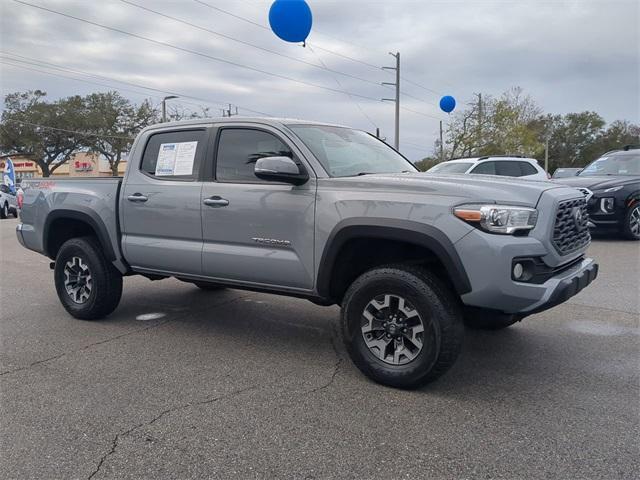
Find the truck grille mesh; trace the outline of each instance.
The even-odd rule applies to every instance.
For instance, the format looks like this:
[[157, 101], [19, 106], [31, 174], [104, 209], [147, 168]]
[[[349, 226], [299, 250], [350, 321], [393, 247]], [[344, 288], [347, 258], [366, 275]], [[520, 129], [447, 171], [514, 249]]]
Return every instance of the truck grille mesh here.
[[559, 203], [557, 211], [553, 235], [553, 246], [560, 255], [567, 255], [589, 244], [591, 239], [588, 226], [588, 220], [587, 203], [585, 198], [578, 198]]

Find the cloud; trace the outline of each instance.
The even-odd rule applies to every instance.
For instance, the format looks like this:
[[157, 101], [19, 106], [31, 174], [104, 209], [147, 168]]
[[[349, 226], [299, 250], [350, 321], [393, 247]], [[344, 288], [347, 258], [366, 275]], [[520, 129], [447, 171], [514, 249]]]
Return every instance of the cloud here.
[[[367, 116], [391, 139], [393, 134], [393, 106], [376, 100], [394, 94], [377, 83], [394, 80], [391, 74], [375, 67], [394, 63], [388, 51], [401, 51], [404, 82], [402, 105], [423, 115], [402, 111], [401, 138], [412, 144], [401, 149], [414, 160], [431, 152], [439, 118], [447, 119], [436, 107], [439, 94], [452, 93], [464, 104], [476, 91], [496, 95], [517, 84], [533, 95], [545, 110], [554, 114], [595, 109], [609, 121], [619, 119], [640, 120], [640, 5], [636, 0], [482, 1], [355, 1], [309, 0], [315, 16], [310, 49], [284, 43], [269, 31], [192, 1], [130, 1], [222, 34], [217, 35], [170, 20], [116, 0], [97, 2], [28, 0], [39, 5], [210, 56], [334, 89], [350, 91], [373, 99], [354, 99], [342, 93], [327, 91], [167, 47], [11, 2], [1, 2], [2, 52], [21, 55], [128, 82], [211, 100], [211, 112], [215, 114], [224, 102], [275, 115], [349, 124], [372, 131], [374, 127]], [[81, 81], [88, 80], [120, 87], [123, 94], [138, 102], [146, 96], [143, 89], [66, 72], [70, 79], [1, 64], [3, 94], [16, 89], [42, 88], [53, 98], [110, 88]], [[205, 0], [210, 4], [266, 26], [270, 1], [236, 1]], [[360, 79], [338, 75], [236, 42], [220, 35], [229, 36], [303, 61], [337, 70]], [[356, 62], [324, 51], [331, 50], [374, 66]], [[145, 92], [157, 101], [161, 93]], [[201, 102], [190, 99], [189, 107]]]

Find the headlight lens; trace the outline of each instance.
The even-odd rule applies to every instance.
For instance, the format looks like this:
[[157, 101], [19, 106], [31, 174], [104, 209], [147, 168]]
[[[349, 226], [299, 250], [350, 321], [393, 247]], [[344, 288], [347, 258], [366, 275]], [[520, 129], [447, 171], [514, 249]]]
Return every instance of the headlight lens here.
[[620, 190], [625, 186], [621, 185], [619, 186], [617, 186], [605, 189], [604, 192], [605, 193], [611, 193], [616, 192]]
[[526, 231], [534, 228], [537, 220], [537, 210], [532, 208], [515, 206], [501, 205], [487, 205], [471, 204], [469, 205], [462, 205], [454, 209], [454, 215], [467, 222], [477, 225], [486, 231], [493, 233], [506, 234], [512, 234], [519, 231]]

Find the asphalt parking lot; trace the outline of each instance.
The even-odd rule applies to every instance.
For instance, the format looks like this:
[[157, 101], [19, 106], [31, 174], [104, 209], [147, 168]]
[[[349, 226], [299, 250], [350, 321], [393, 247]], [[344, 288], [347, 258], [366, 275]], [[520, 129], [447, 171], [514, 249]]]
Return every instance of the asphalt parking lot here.
[[316, 307], [308, 301], [233, 290], [207, 293], [173, 279], [155, 282], [136, 277], [126, 278], [122, 304], [108, 320], [88, 323], [70, 318], [57, 300], [47, 259], [20, 247], [14, 237], [15, 220], [0, 221], [0, 345], [0, 477], [9, 479], [134, 478], [483, 478], [577, 478], [628, 479], [640, 477], [640, 243], [597, 238], [589, 251], [602, 265], [599, 280], [569, 302], [498, 333], [467, 331], [463, 353], [454, 368], [441, 380], [418, 391], [399, 391], [372, 383], [352, 366], [336, 336], [337, 308]]

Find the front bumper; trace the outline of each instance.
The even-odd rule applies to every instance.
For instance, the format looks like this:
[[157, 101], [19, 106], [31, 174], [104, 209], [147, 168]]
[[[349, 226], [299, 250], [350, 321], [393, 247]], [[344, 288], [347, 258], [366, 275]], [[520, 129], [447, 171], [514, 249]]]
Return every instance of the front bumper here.
[[491, 235], [479, 231], [468, 234], [455, 245], [462, 262], [465, 266], [472, 290], [461, 296], [462, 302], [467, 306], [489, 309], [511, 314], [527, 315], [547, 309], [565, 301], [583, 289], [596, 278], [598, 266], [592, 258], [580, 258], [584, 252], [580, 251], [568, 256], [561, 265], [572, 265], [565, 269], [560, 269], [557, 274], [540, 283], [519, 282], [512, 279], [512, 264], [514, 258], [525, 257], [537, 257], [544, 259], [549, 250], [538, 240], [529, 236], [521, 237]]
[[596, 279], [598, 274], [599, 266], [591, 259], [586, 259], [585, 262], [590, 261], [590, 264], [582, 268], [577, 272], [568, 277], [561, 280], [551, 292], [549, 296], [538, 305], [523, 313], [530, 314], [537, 313], [549, 309], [566, 301], [570, 298], [574, 296]]

